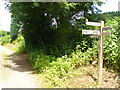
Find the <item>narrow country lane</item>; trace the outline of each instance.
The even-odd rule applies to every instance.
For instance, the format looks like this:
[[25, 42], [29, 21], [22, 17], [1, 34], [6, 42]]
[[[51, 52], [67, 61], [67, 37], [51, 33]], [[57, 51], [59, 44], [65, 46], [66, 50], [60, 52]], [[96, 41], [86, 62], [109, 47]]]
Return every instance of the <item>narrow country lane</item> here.
[[[12, 51], [6, 48], [7, 47], [0, 46], [0, 88], [37, 88], [36, 81], [33, 77], [32, 74], [32, 70], [28, 62], [27, 61], [27, 56], [26, 54], [18, 55], [16, 54]], [[9, 57], [6, 57], [7, 56]]]

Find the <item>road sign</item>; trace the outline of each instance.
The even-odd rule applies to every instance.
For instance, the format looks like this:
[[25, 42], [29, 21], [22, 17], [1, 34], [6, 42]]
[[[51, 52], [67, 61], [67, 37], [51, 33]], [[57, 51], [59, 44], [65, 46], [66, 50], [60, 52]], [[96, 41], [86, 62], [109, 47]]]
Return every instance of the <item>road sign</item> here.
[[102, 31], [104, 32], [99, 35], [106, 36], [107, 36], [111, 34], [111, 32]]
[[103, 30], [108, 30], [113, 28], [110, 26], [108, 27], [103, 27]]
[[93, 22], [86, 22], [87, 25], [99, 26], [101, 26], [101, 23]]
[[87, 35], [91, 34], [98, 35], [100, 34], [100, 31], [98, 30], [82, 30], [82, 34], [89, 34]]

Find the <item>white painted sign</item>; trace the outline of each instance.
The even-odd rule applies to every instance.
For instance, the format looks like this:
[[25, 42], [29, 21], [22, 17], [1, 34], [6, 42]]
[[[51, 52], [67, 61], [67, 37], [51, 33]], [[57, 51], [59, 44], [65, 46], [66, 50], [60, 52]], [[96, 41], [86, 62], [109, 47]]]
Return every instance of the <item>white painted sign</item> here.
[[100, 34], [100, 31], [98, 30], [82, 30], [82, 34], [89, 34], [87, 35], [91, 34], [98, 35]]
[[86, 22], [87, 25], [99, 26], [101, 26], [101, 23], [93, 22]]

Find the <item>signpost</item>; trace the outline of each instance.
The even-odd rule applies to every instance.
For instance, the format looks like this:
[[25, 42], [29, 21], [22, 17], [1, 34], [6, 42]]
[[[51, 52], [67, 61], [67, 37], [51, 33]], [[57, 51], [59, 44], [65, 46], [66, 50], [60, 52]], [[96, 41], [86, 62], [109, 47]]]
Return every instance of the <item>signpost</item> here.
[[108, 30], [113, 28], [111, 27], [104, 27], [104, 21], [101, 21], [101, 23], [93, 22], [88, 22], [88, 19], [86, 19], [86, 24], [89, 25], [96, 26], [100, 26], [100, 29], [98, 30], [82, 30], [82, 34], [86, 34], [87, 35], [91, 34], [93, 35], [89, 37], [94, 38], [99, 38], [99, 55], [98, 68], [98, 85], [101, 85], [102, 83], [102, 74], [103, 60], [103, 37], [111, 34], [111, 32], [107, 32], [102, 30]]

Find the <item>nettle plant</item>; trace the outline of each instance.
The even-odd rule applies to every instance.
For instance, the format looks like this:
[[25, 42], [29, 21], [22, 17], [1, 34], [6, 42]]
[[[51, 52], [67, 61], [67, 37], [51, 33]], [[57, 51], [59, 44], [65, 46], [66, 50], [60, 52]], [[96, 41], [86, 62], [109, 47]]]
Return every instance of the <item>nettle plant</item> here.
[[105, 61], [104, 65], [110, 68], [112, 68], [116, 70], [118, 70], [119, 59], [118, 58], [118, 35], [120, 31], [118, 29], [118, 23], [119, 17], [115, 17], [115, 18], [108, 19], [105, 21], [107, 21], [106, 25], [112, 26], [114, 28], [110, 31], [113, 33], [109, 36], [107, 37], [105, 37], [104, 48], [104, 63]]

